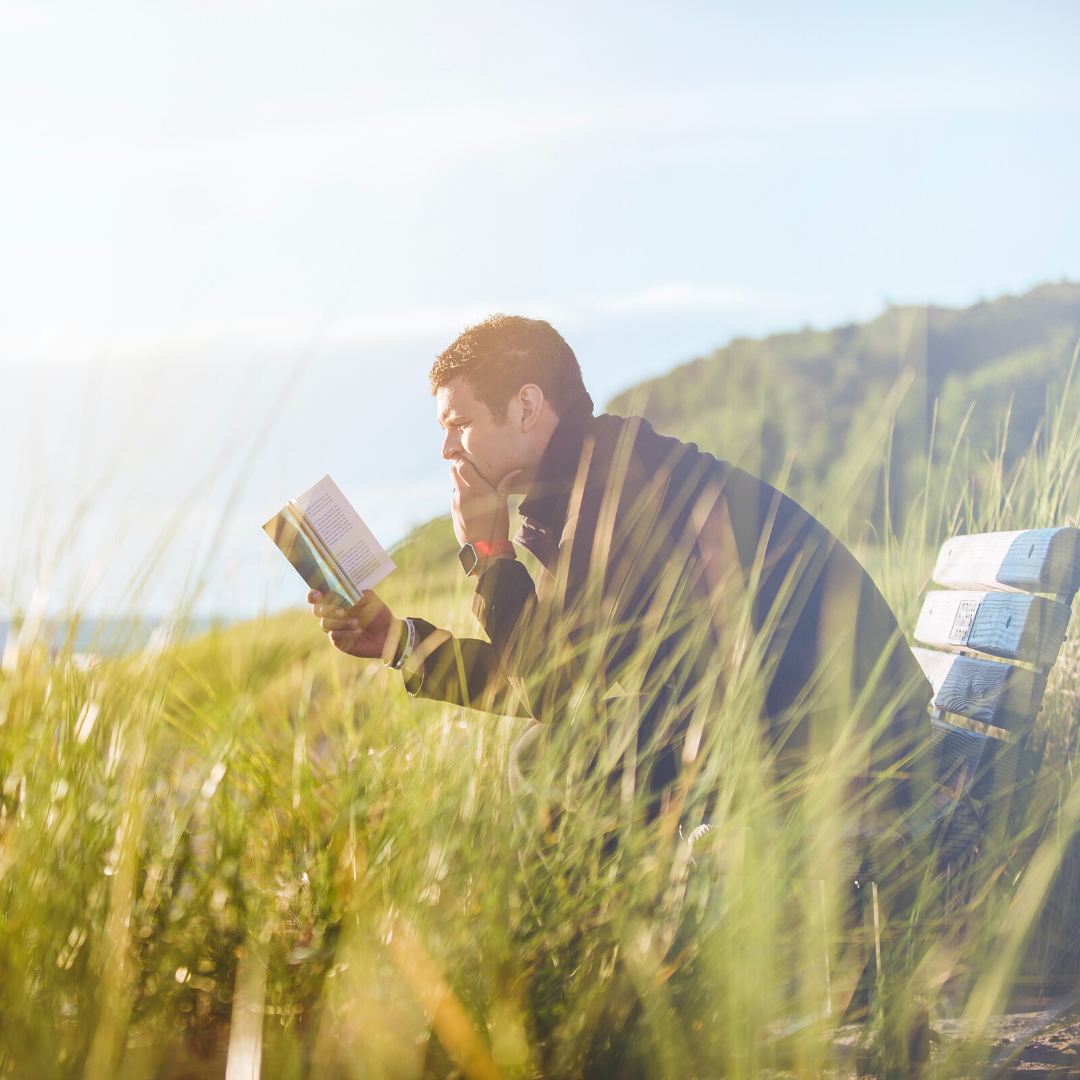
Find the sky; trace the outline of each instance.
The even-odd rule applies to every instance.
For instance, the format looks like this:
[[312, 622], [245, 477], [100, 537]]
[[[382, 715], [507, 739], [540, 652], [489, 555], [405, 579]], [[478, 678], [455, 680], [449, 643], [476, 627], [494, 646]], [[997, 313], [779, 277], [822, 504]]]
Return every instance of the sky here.
[[1075, 3], [431, 3], [61, 3], [0, 1], [0, 455], [8, 482], [0, 516], [0, 618], [36, 604], [114, 613], [126, 605], [162, 612], [199, 582], [198, 610], [239, 617], [300, 602], [302, 589], [258, 529], [285, 501], [329, 471], [386, 543], [448, 506], [449, 487], [425, 376], [433, 355], [466, 325], [499, 310], [550, 319], [574, 347], [596, 402], [740, 336], [871, 318], [888, 303], [966, 304], [1061, 278], [1080, 279], [1080, 68], [1075, 59], [1080, 9]]

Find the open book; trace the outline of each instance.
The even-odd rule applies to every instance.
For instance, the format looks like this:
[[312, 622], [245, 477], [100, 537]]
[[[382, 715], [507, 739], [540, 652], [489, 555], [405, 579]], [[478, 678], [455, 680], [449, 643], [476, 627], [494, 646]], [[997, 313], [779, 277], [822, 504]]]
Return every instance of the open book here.
[[350, 607], [359, 601], [364, 590], [373, 588], [397, 567], [331, 478], [327, 475], [296, 499], [290, 499], [282, 511], [264, 525], [264, 529], [309, 586], [333, 597], [344, 607]]

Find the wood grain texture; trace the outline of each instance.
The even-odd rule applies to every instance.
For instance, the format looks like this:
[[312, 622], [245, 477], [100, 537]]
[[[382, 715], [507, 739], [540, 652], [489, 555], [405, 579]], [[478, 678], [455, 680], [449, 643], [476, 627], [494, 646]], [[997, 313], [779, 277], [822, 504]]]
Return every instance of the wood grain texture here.
[[1014, 541], [998, 572], [997, 580], [1003, 585], [1035, 592], [1062, 594], [1072, 597], [1080, 586], [1080, 529], [1069, 527], [1032, 530], [1022, 534]]
[[1068, 624], [1070, 609], [1067, 605], [1044, 597], [1021, 593], [964, 591], [933, 591], [926, 597], [915, 631], [915, 638], [925, 644], [956, 650], [961, 648], [1047, 667], [1056, 661]]
[[954, 537], [942, 545], [933, 574], [934, 582], [949, 589], [970, 590], [1020, 591], [1072, 595], [1080, 586], [1080, 528], [1063, 527], [1059, 528], [980, 534]]
[[913, 652], [934, 688], [933, 706], [944, 711], [1012, 732], [1024, 732], [1032, 726], [1037, 716], [1046, 685], [1046, 676], [1021, 667], [974, 657], [914, 648]]
[[931, 721], [931, 759], [935, 788], [933, 796], [934, 819], [945, 823], [944, 834], [937, 836], [938, 860], [941, 864], [955, 862], [972, 852], [982, 839], [983, 831], [977, 817], [961, 798], [969, 793], [977, 777], [987, 737], [938, 721]]
[[971, 648], [988, 654], [1048, 667], [1056, 662], [1068, 626], [1070, 607], [1041, 595], [988, 593], [979, 608], [973, 622], [968, 642]]
[[955, 798], [969, 792], [978, 777], [983, 754], [990, 737], [979, 733], [969, 731], [941, 721], [933, 720], [931, 724], [931, 751], [935, 781]]
[[931, 721], [931, 753], [935, 781], [953, 799], [967, 794], [980, 802], [997, 805], [1009, 797], [1017, 777], [1019, 762], [1019, 744], [1005, 742], [994, 737], [973, 732], [939, 721]]

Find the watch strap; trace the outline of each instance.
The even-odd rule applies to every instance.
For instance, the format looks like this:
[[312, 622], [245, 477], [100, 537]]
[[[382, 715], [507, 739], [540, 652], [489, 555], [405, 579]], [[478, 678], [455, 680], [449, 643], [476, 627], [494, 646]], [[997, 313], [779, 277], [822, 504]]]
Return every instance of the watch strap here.
[[473, 542], [472, 546], [479, 557], [490, 557], [497, 554], [505, 554], [514, 552], [514, 544], [508, 539], [495, 539], [489, 542], [479, 541]]
[[458, 557], [465, 572], [469, 576], [476, 574], [481, 560], [500, 554], [509, 554], [514, 557], [514, 547], [511, 541], [507, 539], [498, 539], [488, 542], [478, 541], [465, 543], [458, 552]]

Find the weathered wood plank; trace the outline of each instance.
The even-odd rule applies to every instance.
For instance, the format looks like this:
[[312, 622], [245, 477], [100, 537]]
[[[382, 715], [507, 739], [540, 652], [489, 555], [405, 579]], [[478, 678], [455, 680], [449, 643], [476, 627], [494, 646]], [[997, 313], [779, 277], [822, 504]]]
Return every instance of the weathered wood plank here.
[[1066, 633], [1071, 612], [1067, 605], [1039, 595], [988, 593], [980, 605], [971, 627], [968, 643], [973, 649], [1003, 658], [1023, 661], [1044, 667], [1052, 666], [1056, 661]]
[[950, 653], [914, 648], [913, 652], [934, 688], [933, 707], [982, 723], [1013, 732], [1025, 731], [1034, 725], [1046, 686], [1046, 675], [1014, 665]]
[[980, 534], [954, 537], [942, 545], [933, 574], [934, 582], [950, 589], [1016, 591], [1073, 595], [1080, 587], [1080, 529], [1069, 527], [1056, 528]]
[[1072, 526], [1049, 529], [1030, 530], [1015, 540], [998, 573], [998, 581], [1003, 584], [1028, 591], [1072, 595], [1080, 588], [1080, 530]]
[[959, 654], [952, 652], [944, 652], [916, 647], [912, 647], [912, 653], [919, 663], [925, 675], [932, 685], [936, 696]]
[[913, 636], [918, 640], [926, 644], [953, 648], [966, 647], [972, 621], [980, 605], [987, 594], [983, 592], [965, 591], [932, 591], [926, 595]]
[[915, 631], [915, 638], [925, 644], [952, 649], [965, 649], [1048, 667], [1056, 661], [1068, 624], [1070, 609], [1067, 605], [1045, 597], [1021, 593], [963, 591], [935, 591], [927, 595]]
[[988, 743], [989, 736], [959, 728], [941, 721], [931, 720], [931, 753], [934, 779], [953, 799], [969, 793], [978, 776], [983, 753]]
[[934, 784], [933, 805], [934, 819], [947, 821], [946, 833], [937, 837], [939, 862], [943, 864], [957, 861], [970, 854], [982, 839], [983, 831], [977, 816], [961, 799], [968, 794], [978, 774], [986, 737], [939, 721], [931, 721], [931, 761]]
[[1007, 796], [1015, 782], [1019, 763], [1019, 744], [1005, 742], [992, 736], [968, 731], [940, 721], [931, 721], [931, 748], [936, 780], [956, 795], [967, 794], [983, 802], [990, 802]]
[[982, 591], [993, 589], [1023, 590], [997, 582], [997, 573], [1016, 539], [1024, 535], [1024, 531], [968, 535], [952, 537], [941, 546], [933, 573], [933, 582], [948, 589]]

